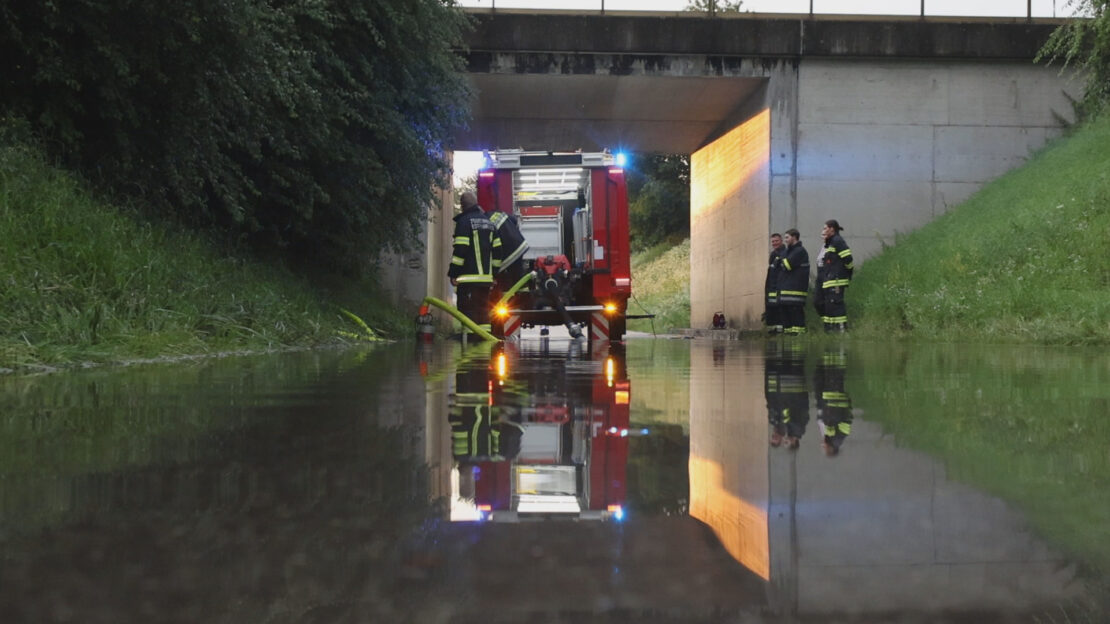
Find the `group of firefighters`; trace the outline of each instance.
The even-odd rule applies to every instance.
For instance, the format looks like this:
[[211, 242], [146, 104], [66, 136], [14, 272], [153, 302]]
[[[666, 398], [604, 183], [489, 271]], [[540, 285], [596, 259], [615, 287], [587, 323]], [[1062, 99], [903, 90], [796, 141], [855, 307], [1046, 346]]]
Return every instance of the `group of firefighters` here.
[[[810, 393], [805, 373], [805, 357], [804, 344], [792, 341], [767, 341], [765, 357], [765, 391], [769, 422], [771, 426], [770, 445], [793, 450], [799, 447], [810, 420]], [[813, 378], [815, 401], [823, 451], [829, 456], [838, 455], [844, 442], [851, 432], [853, 418], [851, 400], [845, 389], [846, 357], [842, 347], [828, 344], [818, 361]]]
[[[801, 242], [798, 230], [790, 229], [785, 232], [785, 237], [777, 233], [771, 235], [771, 248], [765, 285], [766, 302], [765, 321], [769, 332], [775, 334], [799, 335], [806, 332], [805, 305], [809, 289], [810, 273], [809, 255]], [[853, 260], [851, 252], [840, 233], [843, 229], [835, 218], [825, 222], [822, 231], [824, 245], [817, 259], [818, 265], [813, 301], [826, 332], [844, 332], [847, 328], [847, 314], [845, 304], [845, 292], [853, 274]]]

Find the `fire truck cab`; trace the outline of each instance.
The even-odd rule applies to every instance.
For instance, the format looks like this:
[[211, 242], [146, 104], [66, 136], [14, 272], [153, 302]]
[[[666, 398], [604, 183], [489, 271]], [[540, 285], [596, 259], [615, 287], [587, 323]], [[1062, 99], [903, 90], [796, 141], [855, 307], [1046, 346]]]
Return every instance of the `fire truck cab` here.
[[532, 152], [520, 150], [487, 151], [485, 167], [479, 171], [477, 192], [479, 204], [486, 212], [501, 211], [515, 216], [519, 227], [530, 246], [524, 261], [532, 276], [527, 288], [521, 288], [506, 306], [494, 310], [492, 316], [494, 335], [513, 340], [524, 327], [565, 324], [576, 338], [585, 326], [591, 339], [621, 341], [625, 332], [628, 300], [631, 294], [627, 192], [622, 159], [608, 152], [584, 153]]

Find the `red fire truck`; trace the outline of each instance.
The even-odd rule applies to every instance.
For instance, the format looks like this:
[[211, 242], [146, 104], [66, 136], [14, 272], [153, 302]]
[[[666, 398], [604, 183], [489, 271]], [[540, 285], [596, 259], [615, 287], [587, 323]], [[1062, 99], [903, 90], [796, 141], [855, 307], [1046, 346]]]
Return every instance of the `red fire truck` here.
[[512, 340], [523, 327], [565, 324], [575, 338], [587, 326], [590, 339], [620, 341], [625, 334], [628, 300], [631, 294], [628, 203], [622, 156], [607, 152], [585, 153], [532, 152], [519, 150], [499, 150], [486, 153], [486, 166], [478, 172], [478, 202], [487, 212], [500, 211], [516, 216], [519, 227], [530, 247], [524, 258], [532, 280], [513, 297], [510, 304], [494, 310], [492, 315], [494, 335]]

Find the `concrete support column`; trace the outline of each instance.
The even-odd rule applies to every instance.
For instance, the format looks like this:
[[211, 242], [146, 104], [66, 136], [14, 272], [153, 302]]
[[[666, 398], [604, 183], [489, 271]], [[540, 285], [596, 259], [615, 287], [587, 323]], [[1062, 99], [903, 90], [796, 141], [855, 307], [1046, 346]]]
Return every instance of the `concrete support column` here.
[[695, 328], [709, 327], [716, 311], [723, 311], [731, 327], [743, 329], [758, 329], [763, 308], [763, 291], [768, 245], [770, 202], [770, 109], [762, 108], [719, 138], [693, 153], [691, 157], [691, 253], [690, 282], [691, 326]]
[[442, 190], [438, 204], [430, 207], [426, 229], [427, 272], [425, 290], [428, 295], [450, 302], [452, 295], [452, 288], [447, 278], [447, 271], [451, 255], [452, 245], [454, 206], [454, 188]]

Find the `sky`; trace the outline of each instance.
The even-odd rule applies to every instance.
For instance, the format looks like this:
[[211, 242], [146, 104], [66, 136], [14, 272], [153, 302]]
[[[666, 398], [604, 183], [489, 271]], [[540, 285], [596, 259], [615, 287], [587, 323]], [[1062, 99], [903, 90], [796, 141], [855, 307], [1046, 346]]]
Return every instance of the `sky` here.
[[[812, 2], [814, 13], [839, 14], [920, 15], [923, 0], [743, 0], [742, 9], [757, 12], [780, 13], [808, 13]], [[687, 0], [457, 0], [461, 6], [484, 8], [533, 8], [591, 10], [600, 10], [603, 3], [606, 10], [641, 10], [680, 11], [688, 4]], [[1025, 17], [1029, 8], [1028, 0], [925, 0], [925, 15], [940, 16], [974, 16]], [[1073, 14], [1068, 5], [1070, 0], [1032, 0], [1032, 17], [1065, 17]]]

